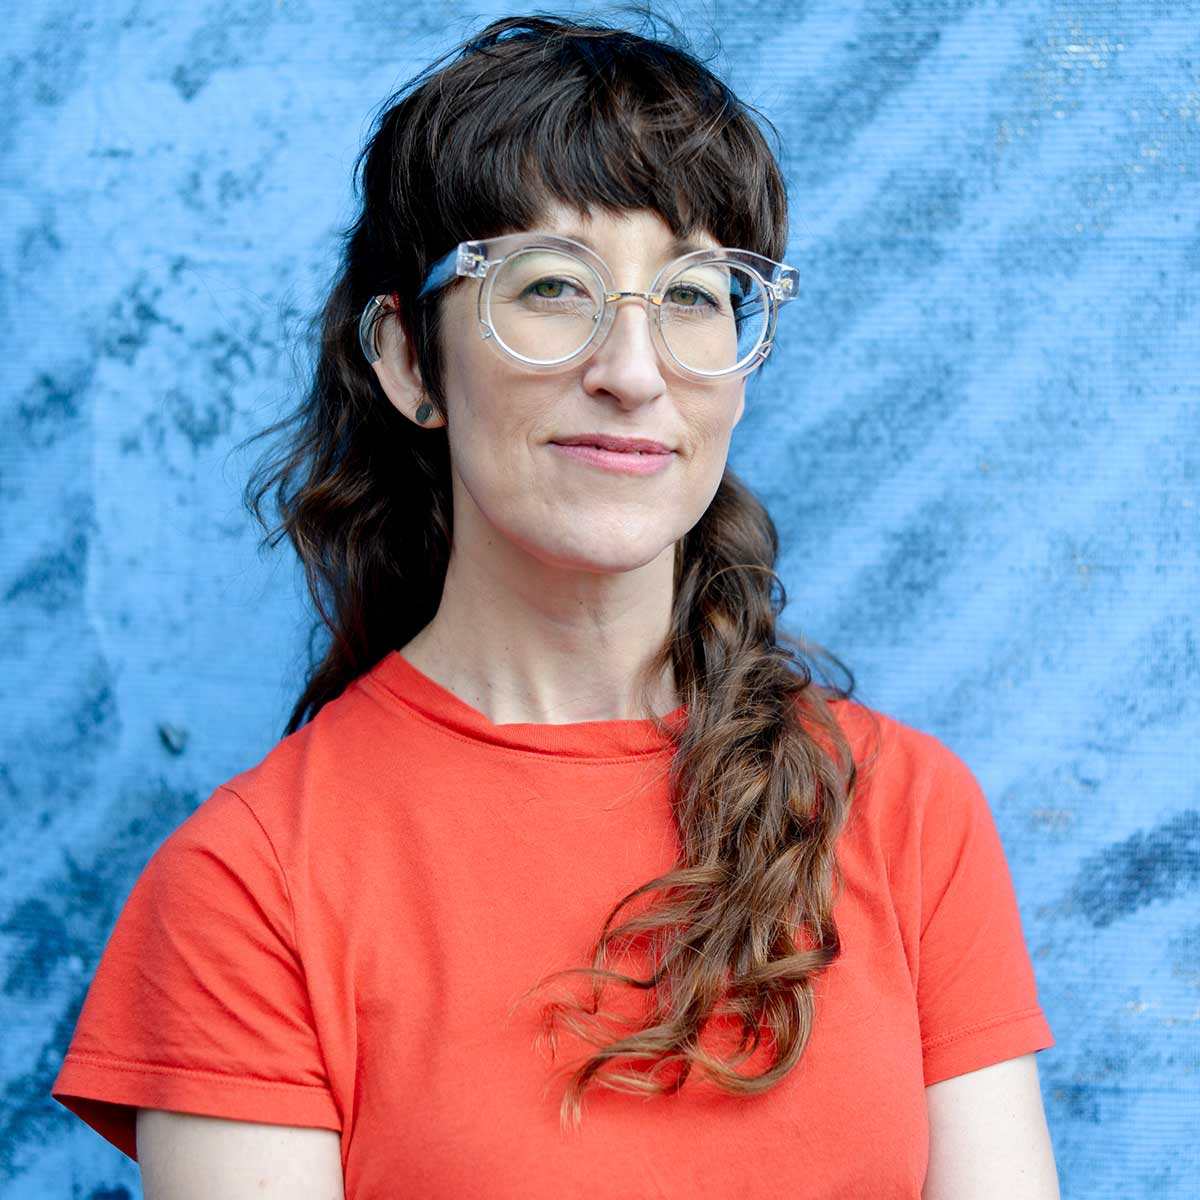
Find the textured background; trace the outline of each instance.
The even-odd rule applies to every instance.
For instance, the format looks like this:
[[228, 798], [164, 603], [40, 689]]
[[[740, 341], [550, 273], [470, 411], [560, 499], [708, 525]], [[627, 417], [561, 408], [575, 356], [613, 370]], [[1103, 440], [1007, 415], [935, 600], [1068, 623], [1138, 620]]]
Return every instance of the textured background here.
[[[835, 651], [857, 672], [865, 701], [944, 740], [967, 760], [987, 791], [1010, 859], [1044, 1006], [1059, 1044], [1038, 1058], [1065, 1199], [1200, 1195], [1200, 654], [1197, 641], [1200, 435], [1200, 4], [1156, 1], [720, 3], [696, 7], [685, 23], [702, 54], [722, 44], [714, 65], [782, 130], [793, 217], [790, 259], [804, 270], [806, 294], [781, 320], [781, 345], [733, 439], [732, 463], [766, 500], [781, 529], [791, 624]], [[137, 1197], [137, 1168], [48, 1097], [92, 969], [130, 886], [157, 844], [218, 784], [274, 746], [299, 684], [307, 618], [289, 550], [261, 558], [238, 495], [250, 460], [233, 447], [277, 415], [292, 385], [291, 339], [334, 266], [333, 230], [350, 217], [350, 167], [378, 101], [433, 57], [507, 4], [44, 0], [9, 13], [4, 71], [0, 475], [0, 833], [11, 850], [0, 863], [0, 1193], [5, 1197]]]

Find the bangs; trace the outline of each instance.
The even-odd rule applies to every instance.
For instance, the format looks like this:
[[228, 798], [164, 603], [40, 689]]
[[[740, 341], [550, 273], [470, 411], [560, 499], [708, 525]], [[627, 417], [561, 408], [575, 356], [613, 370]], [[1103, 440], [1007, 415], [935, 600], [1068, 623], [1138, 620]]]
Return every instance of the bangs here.
[[579, 210], [653, 210], [679, 239], [704, 229], [721, 243], [781, 259], [787, 240], [786, 192], [773, 155], [746, 108], [722, 82], [688, 54], [618, 29], [602, 37], [518, 35], [466, 48], [461, 58], [420, 90], [431, 109], [424, 124], [431, 190], [423, 211], [439, 215], [445, 249], [463, 240], [536, 227], [551, 201]]

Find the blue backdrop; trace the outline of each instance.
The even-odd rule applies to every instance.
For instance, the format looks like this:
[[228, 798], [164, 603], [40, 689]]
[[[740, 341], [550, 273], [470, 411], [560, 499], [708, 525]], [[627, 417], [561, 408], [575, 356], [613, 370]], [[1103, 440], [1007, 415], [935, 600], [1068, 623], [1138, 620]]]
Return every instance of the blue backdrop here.
[[[684, 27], [732, 85], [780, 127], [793, 221], [789, 257], [804, 273], [804, 297], [782, 313], [779, 348], [733, 438], [732, 461], [778, 520], [791, 626], [840, 654], [857, 673], [865, 701], [946, 741], [975, 771], [990, 799], [1013, 873], [1044, 1007], [1059, 1044], [1038, 1057], [1065, 1200], [1200, 1195], [1200, 553], [1200, 4], [1155, 0], [717, 2], [689, 6]], [[1, 1030], [0, 1193], [7, 1197], [137, 1197], [137, 1168], [48, 1097], [94, 965], [133, 881], [157, 845], [218, 783], [259, 760], [275, 743], [300, 685], [308, 614], [290, 549], [262, 558], [239, 496], [251, 458], [234, 447], [278, 415], [294, 390], [292, 344], [335, 266], [335, 230], [351, 217], [351, 166], [378, 101], [457, 39], [510, 9], [507, 4], [44, 0], [9, 13], [4, 71], [0, 603], [0, 834]]]

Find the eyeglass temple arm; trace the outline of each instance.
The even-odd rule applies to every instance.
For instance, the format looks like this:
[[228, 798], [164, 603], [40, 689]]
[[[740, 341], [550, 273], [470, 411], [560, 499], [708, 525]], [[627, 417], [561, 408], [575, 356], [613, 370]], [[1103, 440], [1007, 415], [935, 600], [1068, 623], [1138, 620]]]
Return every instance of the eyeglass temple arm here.
[[[418, 299], [458, 276], [468, 276], [482, 278], [486, 275], [489, 264], [484, 246], [476, 242], [464, 242], [440, 258], [430, 269], [425, 283], [418, 294]], [[785, 303], [796, 298], [798, 293], [799, 271], [795, 268], [780, 263], [775, 280], [765, 281], [777, 303]]]
[[486, 275], [488, 264], [486, 254], [479, 243], [464, 242], [439, 259], [430, 269], [425, 283], [418, 294], [418, 299], [459, 275], [467, 275], [481, 278]]
[[794, 299], [798, 296], [799, 278], [798, 269], [782, 264], [777, 272], [777, 278], [773, 281], [766, 281], [777, 303], [783, 303]]

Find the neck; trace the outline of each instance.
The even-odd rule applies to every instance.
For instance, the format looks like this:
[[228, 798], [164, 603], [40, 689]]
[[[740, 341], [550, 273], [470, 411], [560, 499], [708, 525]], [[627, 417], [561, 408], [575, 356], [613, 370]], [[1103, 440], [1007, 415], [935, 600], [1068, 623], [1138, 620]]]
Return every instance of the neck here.
[[[498, 724], [523, 723], [551, 724], [643, 718], [649, 714], [637, 708], [638, 675], [669, 635], [674, 567], [674, 545], [649, 563], [631, 570], [607, 573], [524, 568], [510, 574], [489, 570], [486, 556], [452, 557], [438, 611], [433, 620], [400, 650], [404, 657], [425, 674]], [[668, 670], [652, 694], [651, 712], [663, 716], [681, 703]]]

